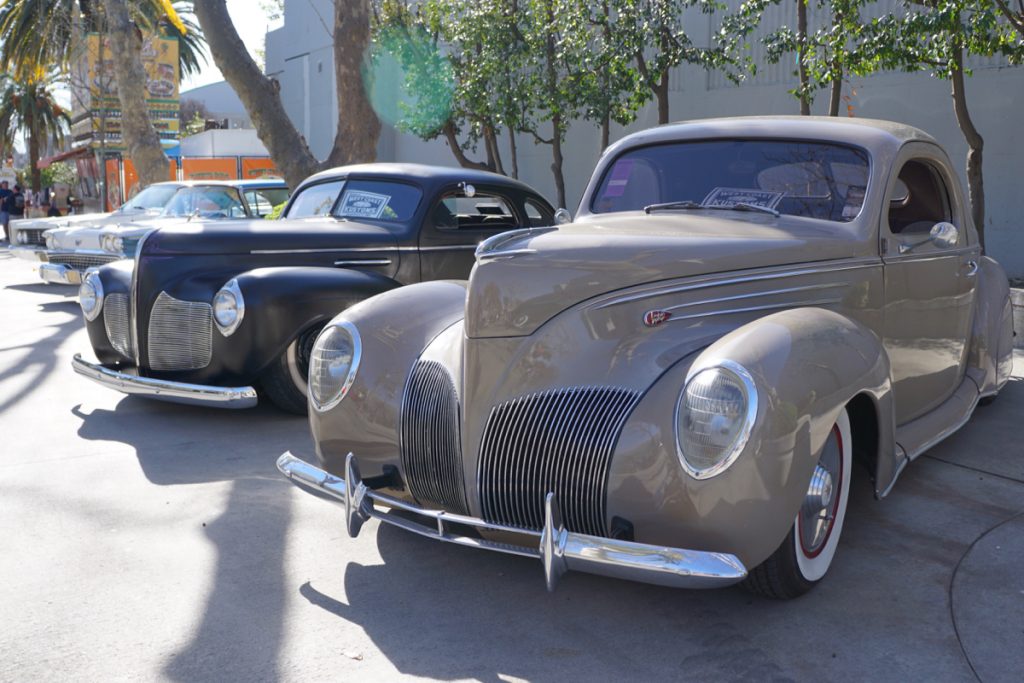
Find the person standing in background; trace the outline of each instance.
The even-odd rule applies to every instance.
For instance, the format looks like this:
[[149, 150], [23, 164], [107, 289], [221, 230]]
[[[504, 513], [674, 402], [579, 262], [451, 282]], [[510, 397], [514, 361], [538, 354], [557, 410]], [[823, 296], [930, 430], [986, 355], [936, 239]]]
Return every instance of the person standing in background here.
[[0, 223], [2, 223], [4, 233], [3, 240], [8, 240], [8, 228], [10, 217], [7, 204], [9, 197], [13, 194], [9, 187], [8, 181], [2, 181], [0, 184]]
[[25, 213], [26, 201], [25, 196], [22, 192], [20, 185], [15, 185], [12, 195], [7, 199], [8, 203], [8, 210], [11, 220], [16, 220], [24, 218]]

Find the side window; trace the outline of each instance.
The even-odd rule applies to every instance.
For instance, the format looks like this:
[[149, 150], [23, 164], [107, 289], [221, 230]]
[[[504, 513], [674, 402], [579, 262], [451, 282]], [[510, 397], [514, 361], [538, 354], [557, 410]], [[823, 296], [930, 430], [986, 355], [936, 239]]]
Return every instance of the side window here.
[[344, 184], [343, 180], [321, 183], [307, 187], [297, 195], [288, 210], [286, 218], [304, 218], [328, 216], [332, 209]]
[[509, 201], [502, 196], [477, 192], [472, 198], [462, 193], [450, 193], [443, 196], [433, 209], [431, 215], [434, 226], [440, 230], [494, 229], [501, 230], [520, 227]]
[[928, 234], [936, 223], [952, 220], [949, 192], [940, 174], [930, 163], [920, 160], [910, 160], [901, 169], [895, 186], [889, 198], [888, 222], [890, 230], [893, 234]]
[[264, 217], [272, 212], [275, 206], [283, 203], [287, 200], [288, 194], [286, 189], [268, 188], [267, 189], [249, 190], [245, 192], [246, 201], [253, 215], [257, 217]]
[[535, 200], [529, 198], [524, 201], [524, 206], [527, 218], [528, 218], [530, 227], [545, 227], [553, 225], [554, 221], [554, 216], [546, 206]]

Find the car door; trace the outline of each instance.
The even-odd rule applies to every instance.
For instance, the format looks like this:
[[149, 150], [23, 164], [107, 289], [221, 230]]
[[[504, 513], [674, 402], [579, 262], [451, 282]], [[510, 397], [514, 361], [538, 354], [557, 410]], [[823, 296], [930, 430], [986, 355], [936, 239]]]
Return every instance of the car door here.
[[468, 278], [475, 260], [475, 251], [478, 244], [493, 235], [510, 230], [530, 226], [530, 220], [524, 213], [521, 203], [510, 193], [494, 186], [478, 187], [462, 184], [439, 192], [428, 209], [420, 235], [421, 276], [423, 280]]
[[[935, 408], [952, 395], [964, 377], [968, 339], [972, 325], [980, 249], [977, 238], [968, 218], [962, 192], [945, 156], [936, 146], [925, 143], [913, 143], [904, 147], [893, 166], [882, 211], [880, 231], [885, 277], [884, 343], [889, 356], [893, 374], [897, 424], [904, 424]], [[956, 227], [955, 237], [947, 245], [931, 238], [930, 231], [938, 223], [949, 223]]]

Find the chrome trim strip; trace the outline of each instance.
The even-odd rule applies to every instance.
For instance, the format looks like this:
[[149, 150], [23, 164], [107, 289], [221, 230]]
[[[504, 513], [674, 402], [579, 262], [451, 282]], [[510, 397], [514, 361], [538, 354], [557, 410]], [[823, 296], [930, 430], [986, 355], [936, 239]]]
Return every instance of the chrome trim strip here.
[[768, 290], [749, 294], [743, 294], [696, 301], [663, 308], [658, 310], [670, 311], [702, 305], [757, 298], [762, 298], [782, 294], [816, 290], [829, 289], [848, 286], [848, 283], [840, 282], [820, 285], [812, 285], [772, 290]]
[[477, 250], [478, 244], [461, 245], [423, 246], [365, 247], [326, 248], [316, 249], [291, 249], [269, 250], [252, 250], [248, 253], [253, 255], [296, 254], [333, 253], [356, 252], [423, 252], [444, 251]]
[[775, 279], [845, 271], [873, 267], [883, 267], [881, 258], [868, 258], [844, 262], [842, 265], [825, 265], [800, 269], [782, 270], [724, 279], [714, 276], [710, 276], [696, 282], [660, 289], [655, 289], [630, 295], [612, 296], [602, 302], [594, 304], [591, 308], [598, 310], [621, 304], [660, 296], [721, 286]]
[[83, 359], [79, 353], [73, 357], [72, 365], [75, 372], [103, 386], [127, 394], [175, 403], [234, 409], [248, 408], [257, 405], [257, 394], [253, 387], [218, 387], [175, 382], [138, 376], [113, 370], [101, 365], [91, 363]]
[[[911, 462], [958, 431], [969, 421], [982, 397], [979, 392], [972, 401], [971, 407], [966, 411], [963, 417], [956, 422], [949, 425], [935, 436], [925, 442], [915, 450], [911, 452], [907, 452], [907, 459]], [[974, 381], [968, 378], [964, 381]]]
[[[292, 481], [336, 498], [344, 505], [347, 528], [351, 537], [356, 537], [365, 521], [374, 519], [435, 540], [511, 554], [540, 559], [544, 567], [545, 580], [549, 590], [553, 590], [560, 577], [569, 570], [680, 588], [709, 588], [731, 585], [744, 579], [748, 572], [738, 558], [732, 554], [664, 547], [569, 532], [562, 523], [557, 497], [549, 492], [545, 496], [543, 528], [541, 532], [496, 524], [472, 517], [421, 508], [367, 487], [361, 479], [353, 453], [347, 455], [344, 479], [335, 476], [286, 452], [277, 459], [277, 469]], [[449, 528], [452, 523], [486, 531], [514, 534], [530, 545], [518, 545], [463, 535]], [[418, 517], [421, 521], [398, 516], [377, 508], [376, 504]]]
[[351, 266], [366, 265], [385, 266], [391, 264], [391, 259], [372, 259], [369, 258], [365, 259], [355, 259], [334, 261], [334, 266]]
[[141, 353], [138, 330], [139, 321], [138, 314], [138, 284], [140, 264], [146, 241], [156, 231], [151, 231], [144, 234], [137, 244], [130, 281], [129, 296], [131, 345], [134, 355], [135, 366], [141, 367]]
[[689, 314], [681, 316], [674, 316], [664, 322], [669, 323], [678, 321], [716, 316], [772, 310], [787, 309], [806, 306], [815, 306], [842, 303], [842, 298], [827, 298], [788, 302], [740, 308], [725, 309]]

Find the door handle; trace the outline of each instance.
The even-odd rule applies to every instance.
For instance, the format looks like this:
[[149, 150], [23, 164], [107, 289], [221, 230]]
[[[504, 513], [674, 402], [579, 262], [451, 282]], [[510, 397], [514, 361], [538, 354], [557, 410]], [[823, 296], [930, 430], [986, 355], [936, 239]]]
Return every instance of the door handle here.
[[979, 269], [978, 262], [974, 260], [969, 260], [964, 264], [966, 268], [965, 276], [969, 278], [975, 277]]

